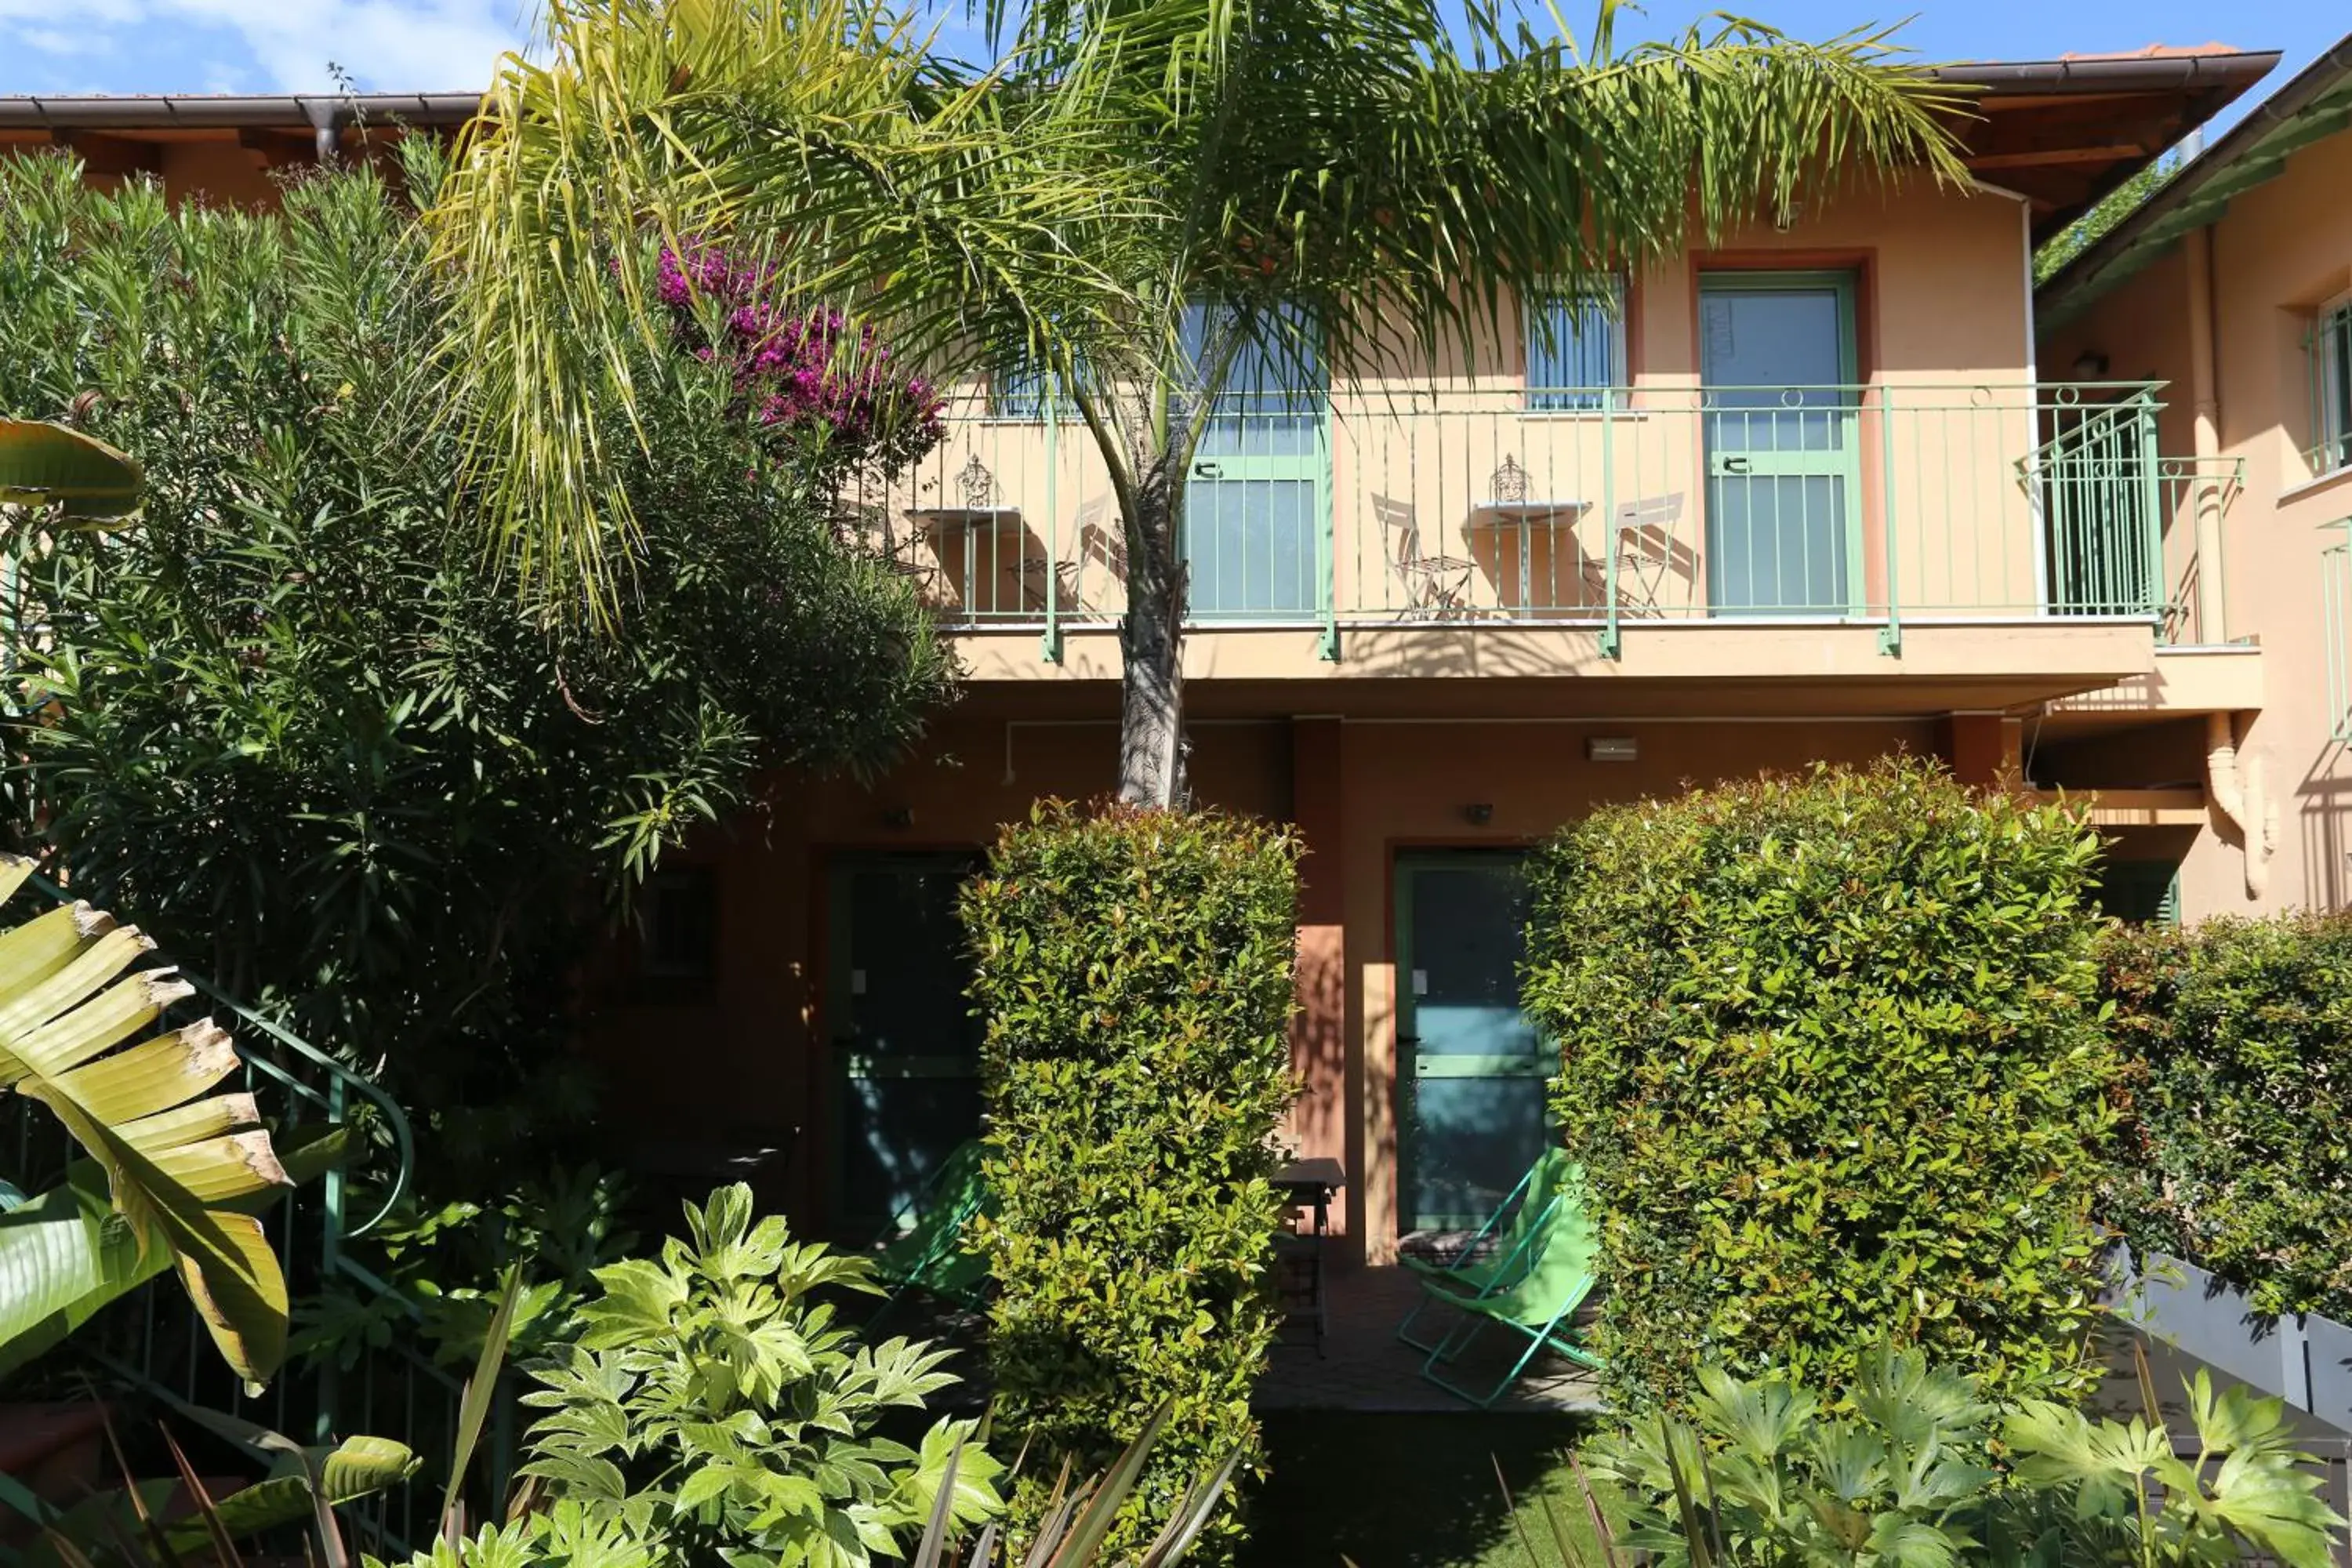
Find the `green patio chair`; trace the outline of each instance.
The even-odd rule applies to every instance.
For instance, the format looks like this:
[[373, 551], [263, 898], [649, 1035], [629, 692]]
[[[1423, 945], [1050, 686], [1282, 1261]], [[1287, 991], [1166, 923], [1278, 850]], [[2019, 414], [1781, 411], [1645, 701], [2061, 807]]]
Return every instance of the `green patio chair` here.
[[877, 1322], [909, 1290], [919, 1290], [968, 1307], [979, 1306], [991, 1279], [986, 1258], [964, 1246], [972, 1219], [992, 1210], [994, 1204], [982, 1171], [987, 1150], [981, 1140], [970, 1140], [951, 1151], [913, 1201], [896, 1213], [872, 1251], [875, 1277], [892, 1288]]
[[[1596, 1284], [1597, 1238], [1580, 1192], [1564, 1191], [1528, 1243], [1532, 1249], [1530, 1265], [1515, 1282], [1482, 1291], [1458, 1289], [1439, 1277], [1424, 1276], [1421, 1281], [1426, 1293], [1464, 1315], [1464, 1321], [1431, 1352], [1422, 1372], [1425, 1379], [1484, 1409], [1491, 1407], [1515, 1383], [1538, 1352], [1548, 1349], [1590, 1369], [1599, 1370], [1602, 1364], [1565, 1325]], [[1492, 1387], [1480, 1393], [1451, 1382], [1441, 1369], [1456, 1359], [1490, 1327], [1499, 1327], [1525, 1342], [1513, 1364]]]
[[[1562, 1194], [1580, 1182], [1582, 1173], [1563, 1149], [1547, 1149], [1452, 1260], [1442, 1263], [1404, 1256], [1402, 1264], [1425, 1279], [1433, 1279], [1457, 1291], [1482, 1293], [1515, 1281], [1525, 1273], [1533, 1257], [1528, 1242], [1538, 1234]], [[1437, 1345], [1413, 1336], [1413, 1322], [1434, 1303], [1424, 1294], [1398, 1326], [1395, 1337], [1410, 1347], [1428, 1353]]]

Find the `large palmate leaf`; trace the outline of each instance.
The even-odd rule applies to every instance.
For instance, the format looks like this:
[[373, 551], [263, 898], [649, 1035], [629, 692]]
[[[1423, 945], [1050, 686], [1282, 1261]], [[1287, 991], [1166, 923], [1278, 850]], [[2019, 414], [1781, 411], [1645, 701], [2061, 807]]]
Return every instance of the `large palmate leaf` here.
[[104, 442], [64, 426], [41, 422], [0, 419], [0, 504], [61, 505], [67, 519], [110, 520], [121, 518], [138, 508], [143, 492], [143, 475], [138, 461]]
[[[167, 1247], [223, 1356], [247, 1381], [264, 1381], [283, 1359], [287, 1334], [287, 1288], [257, 1218], [228, 1206], [289, 1182], [248, 1094], [207, 1094], [236, 1069], [238, 1059], [227, 1035], [206, 1019], [120, 1048], [194, 990], [170, 970], [132, 967], [153, 945], [141, 933], [81, 903], [51, 910], [0, 934], [0, 1085], [44, 1103], [104, 1172], [111, 1202], [142, 1258]], [[29, 861], [0, 857], [0, 900], [16, 891], [31, 871]]]

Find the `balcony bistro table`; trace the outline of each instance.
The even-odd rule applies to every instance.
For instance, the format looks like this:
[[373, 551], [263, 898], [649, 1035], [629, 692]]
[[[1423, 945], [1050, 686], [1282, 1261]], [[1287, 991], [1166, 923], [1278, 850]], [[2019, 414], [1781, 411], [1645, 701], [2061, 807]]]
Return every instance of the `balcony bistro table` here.
[[[1475, 504], [1471, 528], [1494, 534], [1497, 576], [1506, 574], [1502, 540], [1507, 533], [1516, 538], [1517, 599], [1509, 606], [1517, 609], [1577, 607], [1559, 605], [1559, 545], [1563, 531], [1573, 541], [1576, 523], [1591, 507], [1581, 499], [1559, 498], [1518, 499], [1496, 498]], [[1550, 577], [1547, 603], [1537, 603], [1533, 577], [1533, 534], [1538, 526], [1545, 531], [1550, 544]]]
[[1331, 1200], [1346, 1186], [1346, 1173], [1339, 1161], [1328, 1156], [1294, 1161], [1273, 1174], [1271, 1184], [1292, 1209], [1312, 1211], [1312, 1229], [1305, 1233], [1285, 1232], [1275, 1239], [1286, 1321], [1303, 1319], [1312, 1322], [1317, 1355], [1322, 1355], [1328, 1324], [1324, 1271], [1324, 1247], [1328, 1233]]

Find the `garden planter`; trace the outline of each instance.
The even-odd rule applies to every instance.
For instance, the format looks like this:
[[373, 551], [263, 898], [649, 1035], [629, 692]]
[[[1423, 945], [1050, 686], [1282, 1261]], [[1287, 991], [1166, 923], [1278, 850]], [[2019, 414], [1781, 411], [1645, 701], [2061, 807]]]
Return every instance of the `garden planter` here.
[[2195, 1265], [2157, 1251], [2144, 1254], [2144, 1268], [2136, 1268], [2127, 1249], [2119, 1247], [2116, 1251], [2114, 1307], [2125, 1321], [2222, 1373], [2274, 1395], [2337, 1429], [2352, 1433], [2352, 1328], [2319, 1313], [2270, 1317], [2255, 1312], [2244, 1293]]

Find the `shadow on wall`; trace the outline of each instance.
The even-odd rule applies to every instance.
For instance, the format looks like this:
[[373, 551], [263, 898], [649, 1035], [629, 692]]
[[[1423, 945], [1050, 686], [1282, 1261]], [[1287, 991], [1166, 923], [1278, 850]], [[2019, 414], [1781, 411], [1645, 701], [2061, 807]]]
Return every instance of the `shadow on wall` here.
[[[1271, 1478], [1251, 1503], [1249, 1538], [1238, 1562], [1244, 1568], [1339, 1568], [1343, 1557], [1363, 1568], [1557, 1568], [1559, 1560], [1536, 1494], [1544, 1493], [1581, 1545], [1589, 1542], [1581, 1500], [1567, 1468], [1568, 1455], [1590, 1432], [1578, 1417], [1528, 1415], [1376, 1415], [1301, 1412], [1265, 1417]], [[1496, 1477], [1498, 1464], [1538, 1555], [1532, 1565]]]
[[2303, 861], [2303, 903], [2313, 910], [2337, 911], [2352, 903], [2352, 835], [2347, 835], [2347, 815], [2352, 815], [2352, 750], [2333, 741], [2326, 746], [2294, 793]]

